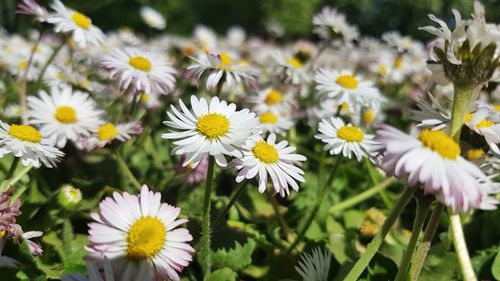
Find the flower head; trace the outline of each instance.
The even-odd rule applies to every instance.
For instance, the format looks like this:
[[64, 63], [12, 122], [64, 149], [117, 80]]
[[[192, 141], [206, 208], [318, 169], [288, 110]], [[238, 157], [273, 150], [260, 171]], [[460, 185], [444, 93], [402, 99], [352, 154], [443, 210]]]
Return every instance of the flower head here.
[[164, 17], [157, 11], [152, 8], [147, 6], [143, 6], [140, 10], [140, 14], [145, 23], [151, 27], [157, 29], [161, 30], [165, 28], [166, 26], [166, 21]]

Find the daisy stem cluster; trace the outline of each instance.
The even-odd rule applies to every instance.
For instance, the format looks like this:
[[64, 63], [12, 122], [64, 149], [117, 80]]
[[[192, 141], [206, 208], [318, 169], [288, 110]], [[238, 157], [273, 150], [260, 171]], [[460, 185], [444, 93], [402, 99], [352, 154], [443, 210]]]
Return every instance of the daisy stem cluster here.
[[215, 160], [213, 156], [209, 156], [207, 176], [205, 188], [204, 201], [202, 221], [202, 234], [200, 247], [199, 251], [199, 255], [201, 259], [201, 264], [203, 271], [204, 278], [210, 277], [211, 269], [211, 239], [210, 218], [211, 202], [212, 184], [214, 177], [214, 172]]
[[316, 200], [316, 203], [311, 210], [304, 223], [300, 228], [298, 232], [297, 237], [290, 245], [284, 254], [288, 254], [294, 250], [294, 249], [300, 242], [304, 237], [305, 234], [309, 228], [317, 214], [325, 197], [327, 197], [327, 192], [332, 183], [334, 179], [341, 162], [342, 158], [341, 156], [338, 156], [329, 176], [329, 177], [325, 183], [318, 192], [318, 200]]
[[374, 255], [375, 255], [385, 239], [386, 235], [387, 235], [406, 205], [411, 199], [417, 188], [406, 188], [395, 206], [385, 221], [380, 230], [373, 239], [368, 245], [365, 251], [358, 260], [348, 274], [344, 279], [344, 281], [354, 281], [358, 280], [361, 275], [370, 262]]

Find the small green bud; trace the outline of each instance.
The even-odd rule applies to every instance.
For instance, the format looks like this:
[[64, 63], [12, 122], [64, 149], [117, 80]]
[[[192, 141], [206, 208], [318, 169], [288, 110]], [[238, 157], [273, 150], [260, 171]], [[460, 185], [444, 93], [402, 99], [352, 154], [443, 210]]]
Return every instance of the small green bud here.
[[60, 190], [58, 194], [58, 201], [61, 207], [62, 207], [66, 210], [74, 211], [78, 208], [81, 202], [82, 198], [82, 194], [80, 190], [70, 185], [63, 185]]

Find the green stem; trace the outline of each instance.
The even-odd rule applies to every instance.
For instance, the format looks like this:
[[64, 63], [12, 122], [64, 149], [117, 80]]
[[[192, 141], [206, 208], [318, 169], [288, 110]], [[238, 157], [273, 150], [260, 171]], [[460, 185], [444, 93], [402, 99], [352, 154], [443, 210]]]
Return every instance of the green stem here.
[[0, 192], [5, 192], [9, 187], [14, 185], [25, 175], [32, 169], [32, 166], [30, 165], [28, 166], [27, 166], [22, 170], [16, 174], [15, 175], [12, 179], [8, 179], [4, 181], [0, 187]]
[[203, 216], [202, 227], [202, 231], [200, 255], [202, 259], [201, 264], [204, 274], [204, 279], [208, 278], [211, 272], [211, 267], [210, 246], [211, 242], [210, 223], [210, 214], [212, 186], [214, 175], [214, 168], [215, 160], [213, 156], [209, 156], [208, 169], [205, 189], [204, 200]]
[[72, 242], [74, 238], [74, 235], [72, 226], [69, 217], [65, 217], [63, 220], [62, 239], [63, 237], [63, 249], [66, 256], [70, 255], [72, 251]]
[[338, 213], [343, 210], [352, 207], [356, 205], [377, 194], [386, 188], [392, 183], [396, 181], [396, 178], [390, 177], [375, 185], [369, 189], [357, 195], [339, 203], [333, 206], [329, 209], [329, 213], [332, 214]]
[[141, 184], [137, 178], [134, 175], [130, 169], [127, 164], [121, 156], [119, 151], [117, 150], [115, 154], [116, 155], [116, 159], [118, 163], [120, 168], [121, 168], [123, 173], [127, 176], [132, 184], [136, 189], [140, 190], [142, 185]]
[[459, 213], [453, 213], [451, 209], [448, 207], [449, 223], [449, 230], [453, 239], [453, 243], [454, 247], [458, 260], [462, 276], [464, 281], [475, 281], [477, 280], [470, 258], [465, 240], [462, 226]]
[[394, 280], [397, 281], [404, 281], [407, 275], [411, 260], [417, 244], [428, 211], [432, 201], [424, 197], [423, 193], [418, 193], [416, 196], [417, 208], [414, 222], [411, 236], [396, 276]]
[[135, 112], [136, 112], [138, 105], [142, 98], [143, 92], [139, 93], [135, 92], [133, 95], [133, 99], [132, 101], [130, 113], [128, 117], [129, 119], [133, 119], [134, 117]]
[[453, 102], [452, 107], [452, 112], [450, 124], [450, 130], [449, 134], [455, 141], [455, 142], [459, 143], [460, 139], [461, 128], [464, 123], [464, 118], [467, 113], [468, 106], [469, 106], [473, 88], [472, 86], [466, 85], [458, 86], [460, 85], [454, 85], [455, 87]]
[[44, 29], [42, 29], [39, 34], [38, 38], [35, 44], [32, 48], [30, 56], [28, 60], [26, 68], [23, 74], [20, 79], [21, 88], [20, 93], [21, 94], [20, 101], [23, 114], [26, 110], [27, 102], [27, 78], [35, 53], [39, 46], [44, 34]]
[[34, 92], [36, 93], [41, 86], [43, 79], [45, 73], [48, 68], [48, 67], [53, 61], [59, 52], [65, 45], [67, 41], [66, 38], [64, 38], [61, 44], [57, 47], [54, 50], [52, 54], [46, 62], [41, 71], [36, 82]]
[[344, 281], [356, 281], [360, 276], [368, 265], [373, 257], [376, 253], [382, 244], [386, 236], [389, 232], [393, 225], [396, 221], [400, 214], [411, 198], [416, 189], [417, 188], [405, 188], [405, 189], [399, 200], [385, 221], [383, 225], [378, 233], [368, 245], [365, 251], [360, 258], [355, 264], [349, 273], [345, 278]]
[[318, 200], [316, 200], [316, 203], [311, 210], [305, 222], [299, 230], [297, 238], [292, 242], [284, 254], [289, 254], [299, 243], [303, 239], [305, 234], [309, 228], [321, 206], [322, 203], [327, 195], [328, 187], [330, 187], [334, 179], [342, 158], [341, 156], [338, 156], [333, 168], [326, 182], [319, 191], [318, 196]]
[[276, 217], [279, 223], [284, 235], [285, 239], [289, 239], [288, 238], [290, 234], [290, 230], [288, 225], [281, 214], [279, 207], [279, 205], [276, 199], [271, 193], [270, 191], [267, 193], [272, 206]]
[[6, 175], [5, 179], [7, 180], [11, 178], [16, 170], [20, 160], [20, 158], [16, 157], [14, 157], [13, 161], [9, 170], [7, 174]]
[[248, 184], [248, 180], [243, 181], [245, 182], [240, 183], [235, 191], [231, 197], [229, 202], [219, 214], [213, 224], [213, 228], [217, 227], [218, 225], [236, 202], [239, 197], [245, 189], [246, 185]]
[[422, 267], [424, 263], [427, 253], [429, 249], [435, 232], [440, 221], [440, 218], [445, 207], [443, 204], [438, 203], [431, 216], [428, 223], [423, 237], [420, 243], [417, 251], [414, 256], [412, 260], [410, 269], [408, 275], [407, 280], [417, 281]]

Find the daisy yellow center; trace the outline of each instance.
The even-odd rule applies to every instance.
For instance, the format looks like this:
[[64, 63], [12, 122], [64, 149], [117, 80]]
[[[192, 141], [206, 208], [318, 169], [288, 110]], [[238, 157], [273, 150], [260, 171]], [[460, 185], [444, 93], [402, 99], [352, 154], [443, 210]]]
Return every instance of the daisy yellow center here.
[[364, 111], [363, 116], [363, 120], [365, 124], [370, 124], [374, 119], [375, 115], [373, 110], [372, 109], [368, 109]]
[[38, 130], [31, 126], [27, 125], [13, 125], [15, 124], [11, 125], [10, 126], [8, 133], [11, 136], [16, 138], [20, 140], [34, 143], [38, 143], [41, 141], [42, 137], [41, 133]]
[[106, 124], [99, 127], [97, 132], [98, 136], [98, 139], [101, 141], [107, 141], [117, 136], [118, 135], [118, 131], [115, 126], [111, 123], [106, 123]]
[[263, 162], [270, 164], [276, 163], [279, 159], [279, 155], [277, 151], [274, 146], [269, 144], [264, 141], [258, 141], [252, 149], [254, 156]]
[[6, 232], [5, 230], [1, 230], [0, 233], [0, 239], [1, 239], [5, 236]]
[[399, 57], [395, 59], [393, 64], [394, 68], [398, 69], [402, 68], [403, 64], [403, 59], [400, 57]]
[[147, 59], [141, 56], [134, 56], [136, 57], [131, 57], [129, 61], [129, 64], [136, 69], [139, 70], [146, 72], [148, 72], [150, 71], [152, 67], [151, 62]]
[[72, 17], [72, 21], [78, 26], [83, 29], [87, 29], [91, 27], [92, 23], [91, 19], [79, 12], [73, 12]]
[[224, 70], [230, 70], [232, 65], [232, 58], [226, 53], [221, 53], [219, 54], [220, 60], [220, 68]]
[[351, 89], [357, 89], [358, 85], [358, 80], [352, 75], [341, 75], [337, 77], [336, 82], [338, 84], [344, 88]]
[[272, 113], [268, 112], [264, 113], [260, 116], [260, 122], [263, 123], [273, 124], [277, 123], [278, 119], [278, 116]]
[[364, 137], [364, 133], [358, 127], [354, 126], [344, 126], [340, 128], [339, 128], [337, 132], [337, 136], [342, 139], [349, 142], [360, 142], [362, 141]]
[[388, 68], [384, 65], [380, 65], [378, 68], [378, 72], [383, 75], [386, 75], [388, 72]]
[[497, 104], [493, 105], [493, 107], [496, 111], [500, 111], [500, 104]]
[[349, 111], [349, 104], [348, 104], [345, 102], [344, 101], [341, 105], [341, 110], [344, 111]]
[[478, 149], [471, 149], [467, 151], [466, 156], [468, 160], [474, 160], [480, 158], [484, 155], [484, 151], [480, 148]]
[[274, 105], [279, 103], [282, 99], [282, 95], [280, 91], [273, 89], [268, 93], [268, 94], [265, 99], [265, 103], [268, 105]]
[[291, 66], [297, 69], [303, 68], [301, 67], [303, 66], [299, 59], [295, 58], [296, 57], [292, 57], [287, 60], [287, 61]]
[[423, 145], [434, 151], [438, 153], [443, 157], [453, 160], [457, 158], [460, 154], [460, 148], [458, 144], [451, 138], [441, 131], [432, 131], [425, 128], [420, 134], [419, 138]]
[[[491, 127], [495, 124], [493, 122], [485, 118], [486, 119], [484, 119], [478, 123], [476, 125], [477, 128], [484, 128]], [[464, 119], [465, 122], [471, 122], [473, 115], [473, 113], [470, 113], [466, 115]]]
[[146, 93], [142, 93], [140, 98], [141, 102], [146, 103], [150, 100], [150, 95]]
[[127, 257], [137, 260], [147, 259], [156, 255], [163, 247], [166, 239], [166, 227], [162, 221], [155, 217], [148, 216], [146, 217], [142, 217], [133, 224], [127, 234]]
[[24, 60], [23, 60], [19, 62], [18, 67], [22, 70], [26, 70], [28, 66], [28, 61]]
[[198, 119], [197, 124], [197, 130], [206, 137], [210, 139], [214, 139], [223, 136], [227, 133], [229, 129], [230, 123], [226, 116], [221, 114], [211, 113], [202, 116]]
[[55, 113], [55, 118], [60, 122], [64, 124], [72, 124], [76, 122], [77, 120], [77, 114], [74, 108], [69, 106], [58, 106]]

